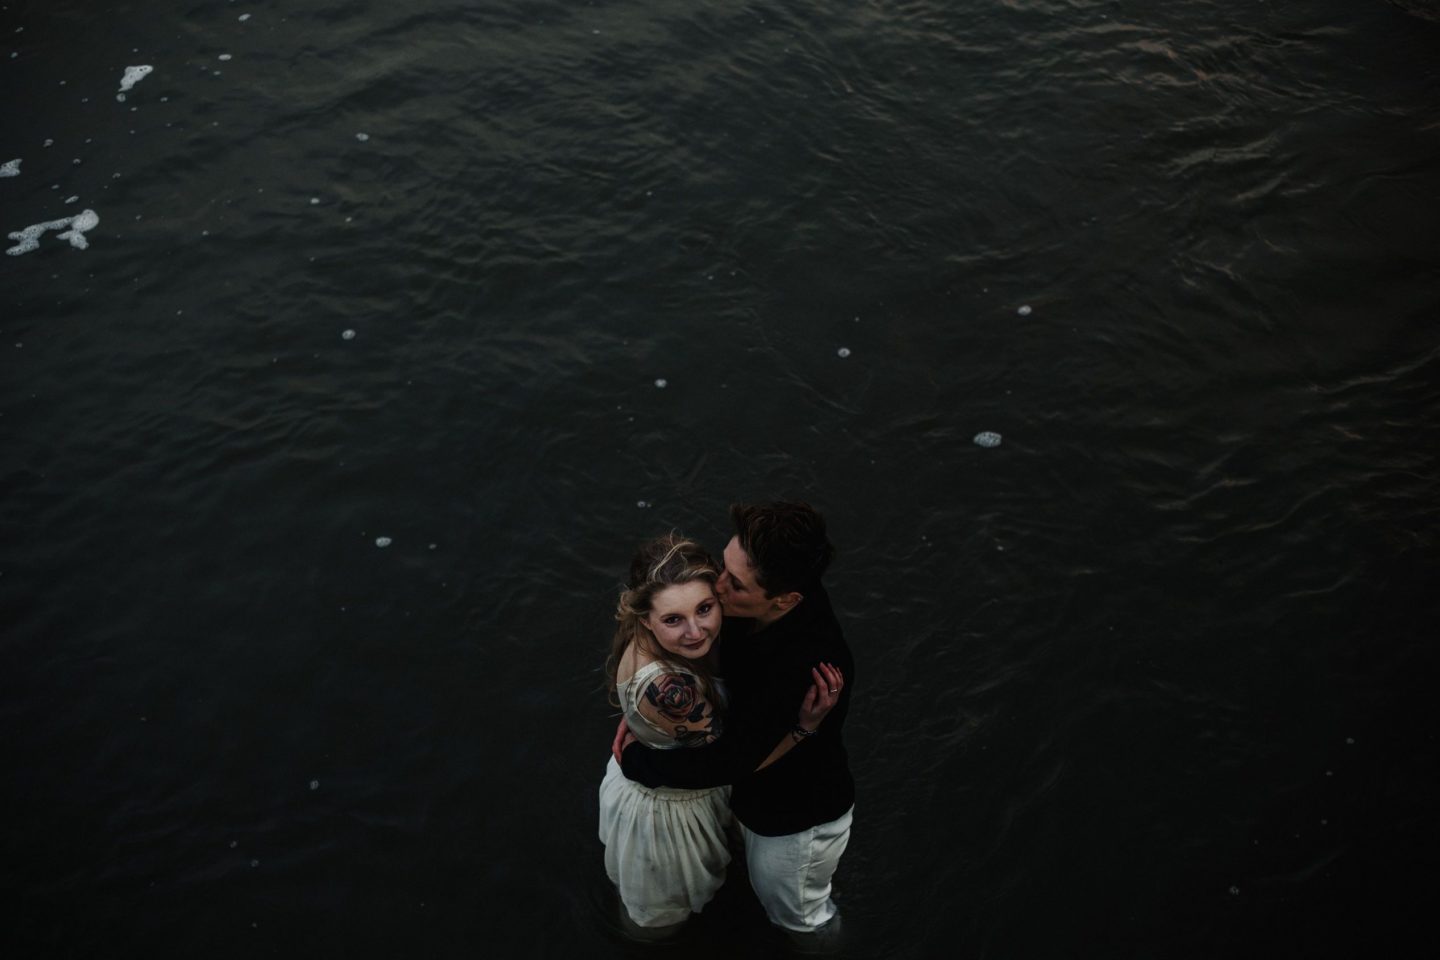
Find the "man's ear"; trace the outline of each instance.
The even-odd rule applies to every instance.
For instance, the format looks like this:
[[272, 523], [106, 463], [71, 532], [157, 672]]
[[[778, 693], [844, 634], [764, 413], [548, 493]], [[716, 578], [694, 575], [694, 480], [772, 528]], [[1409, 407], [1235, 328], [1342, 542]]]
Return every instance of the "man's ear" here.
[[788, 612], [800, 603], [803, 599], [803, 595], [795, 590], [772, 598], [772, 601], [776, 609], [782, 612]]

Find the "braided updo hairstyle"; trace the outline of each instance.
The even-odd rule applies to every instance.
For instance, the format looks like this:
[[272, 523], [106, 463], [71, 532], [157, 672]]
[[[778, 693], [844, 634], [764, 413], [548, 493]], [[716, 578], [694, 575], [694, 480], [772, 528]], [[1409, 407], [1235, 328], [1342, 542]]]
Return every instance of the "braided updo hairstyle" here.
[[618, 598], [615, 614], [617, 625], [605, 666], [610, 703], [617, 706], [616, 677], [621, 658], [632, 643], [640, 645], [640, 649], [649, 656], [674, 663], [699, 676], [703, 696], [711, 695], [711, 673], [704, 663], [671, 654], [653, 641], [653, 636], [643, 620], [652, 611], [655, 596], [668, 587], [703, 580], [713, 588], [718, 576], [718, 568], [706, 550], [697, 542], [672, 532], [641, 544], [632, 560], [628, 579]]

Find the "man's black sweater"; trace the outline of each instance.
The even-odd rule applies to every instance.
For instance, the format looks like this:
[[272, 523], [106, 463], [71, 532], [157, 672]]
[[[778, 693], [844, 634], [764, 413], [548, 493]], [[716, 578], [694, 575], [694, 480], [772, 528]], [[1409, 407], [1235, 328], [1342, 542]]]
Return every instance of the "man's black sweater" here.
[[[722, 735], [714, 744], [696, 748], [653, 751], [635, 743], [623, 753], [622, 769], [627, 778], [651, 787], [665, 786], [692, 789], [733, 783], [731, 806], [736, 817], [753, 832], [770, 837], [795, 833], [842, 816], [854, 803], [854, 787], [841, 734], [854, 685], [854, 663], [823, 587], [808, 591], [799, 605], [766, 627], [757, 629], [753, 621], [725, 619], [719, 644], [719, 669], [729, 697]], [[838, 702], [814, 736], [797, 745], [775, 763], [757, 773], [756, 769], [796, 724], [802, 700], [813, 681], [810, 670], [825, 660], [843, 671], [844, 683]]]

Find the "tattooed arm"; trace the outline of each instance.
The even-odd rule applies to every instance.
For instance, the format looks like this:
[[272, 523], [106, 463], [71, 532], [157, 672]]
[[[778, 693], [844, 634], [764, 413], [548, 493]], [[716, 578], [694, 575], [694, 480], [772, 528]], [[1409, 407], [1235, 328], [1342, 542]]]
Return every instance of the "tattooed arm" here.
[[656, 674], [644, 687], [638, 703], [638, 710], [642, 718], [655, 730], [682, 747], [701, 746], [715, 741], [721, 734], [721, 721], [714, 706], [701, 693], [698, 681], [692, 675], [676, 671]]

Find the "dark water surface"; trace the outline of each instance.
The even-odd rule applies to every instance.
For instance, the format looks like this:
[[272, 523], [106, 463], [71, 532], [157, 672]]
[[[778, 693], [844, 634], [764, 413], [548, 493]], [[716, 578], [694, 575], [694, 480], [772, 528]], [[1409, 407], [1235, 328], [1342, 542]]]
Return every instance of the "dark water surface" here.
[[[308, 0], [0, 3], [0, 163], [20, 157], [20, 176], [0, 180], [3, 232], [92, 210], [100, 217], [82, 251], [47, 233], [36, 251], [0, 260], [0, 695], [7, 808], [0, 859], [13, 956], [647, 956], [615, 932], [594, 822], [611, 721], [599, 681], [614, 588], [635, 541], [675, 525], [720, 547], [730, 499], [802, 495], [827, 510], [843, 554], [831, 583], [858, 659], [850, 738], [860, 794], [853, 841], [837, 883], [853, 957], [1072, 957], [1385, 956], [1429, 901], [1440, 851], [1434, 706], [1440, 423], [1440, 9], [1425, 0], [679, 3]], [[784, 955], [738, 874], [679, 949], [696, 957]], [[125, 66], [155, 67], [117, 102]]]

